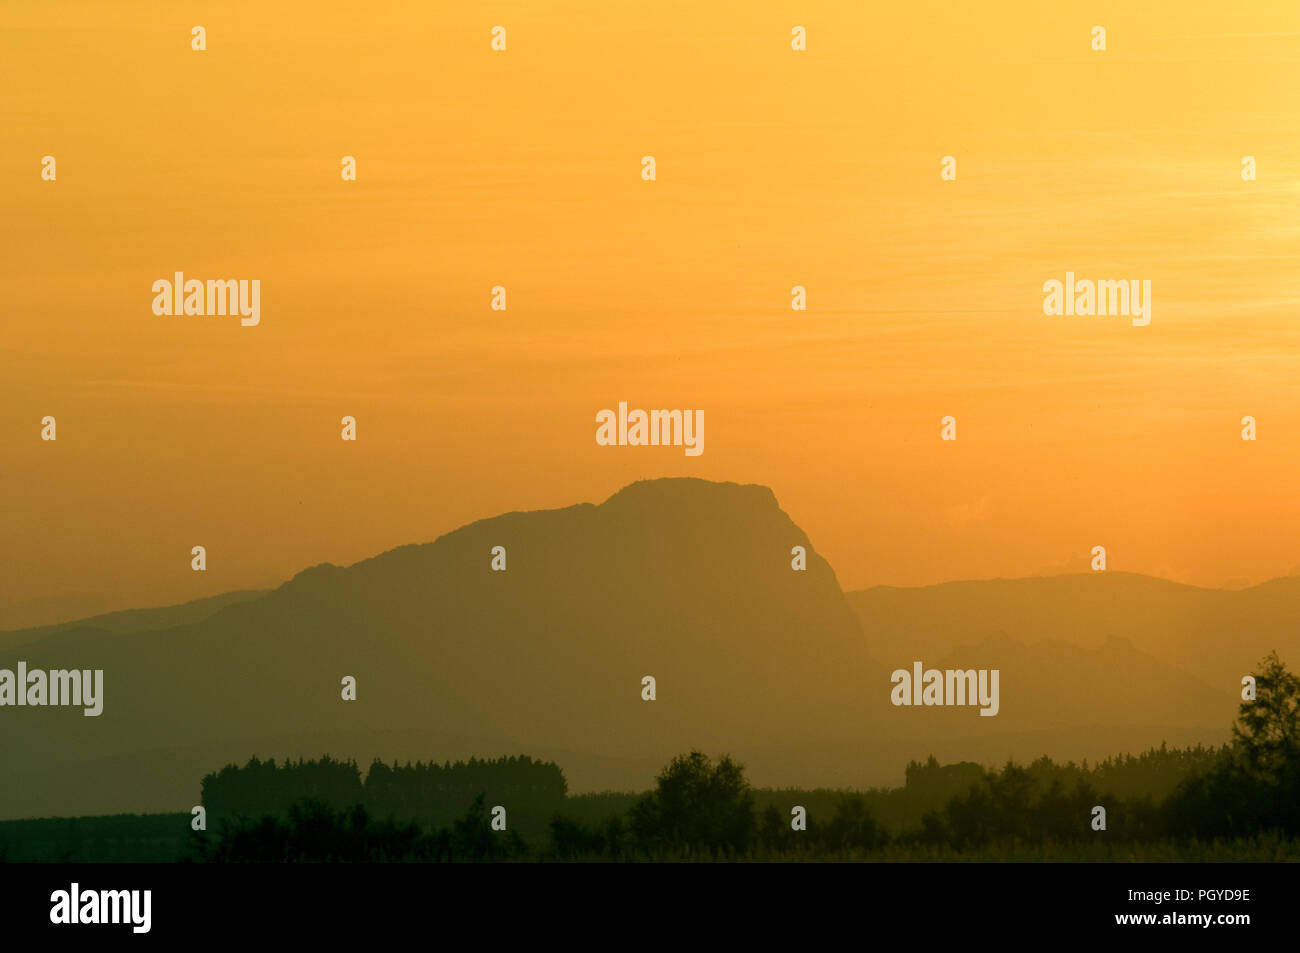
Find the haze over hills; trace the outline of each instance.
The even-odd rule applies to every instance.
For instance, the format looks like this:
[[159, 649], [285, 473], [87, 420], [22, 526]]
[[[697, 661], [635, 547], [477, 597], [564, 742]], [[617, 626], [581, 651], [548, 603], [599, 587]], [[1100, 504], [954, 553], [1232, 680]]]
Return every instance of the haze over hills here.
[[145, 631], [167, 628], [208, 617], [224, 606], [247, 600], [263, 594], [266, 590], [237, 590], [172, 606], [122, 610], [74, 620], [9, 631], [0, 630], [0, 649], [32, 642], [44, 636], [72, 628], [88, 628], [119, 632]]
[[71, 621], [107, 611], [108, 600], [104, 593], [84, 592], [64, 592], [56, 595], [15, 601], [0, 598], [0, 631]]
[[[322, 563], [272, 591], [235, 593], [167, 609], [142, 610], [0, 635], [0, 668], [104, 668], [105, 713], [89, 719], [78, 709], [0, 709], [0, 816], [189, 810], [204, 772], [251, 757], [343, 757], [423, 760], [522, 753], [558, 760], [575, 790], [646, 788], [667, 758], [692, 748], [738, 755], [754, 783], [803, 787], [897, 783], [908, 758], [997, 762], [1009, 757], [1095, 758], [1154, 745], [1226, 741], [1241, 678], [1270, 647], [1295, 665], [1297, 640], [1287, 624], [1300, 604], [1300, 581], [1283, 580], [1239, 592], [1216, 592], [1120, 573], [842, 592], [832, 569], [764, 486], [664, 478], [632, 484], [600, 504], [504, 515], [473, 523], [429, 543], [400, 547], [346, 568]], [[893, 707], [889, 673], [916, 660], [930, 668], [1001, 669], [999, 715], [981, 718], [976, 708]], [[791, 548], [807, 547], [807, 572], [791, 571]], [[344, 675], [357, 678], [357, 701], [339, 698]], [[506, 548], [507, 571], [490, 571], [494, 546]], [[641, 679], [656, 677], [658, 700], [643, 702]]]
[[961, 644], [980, 644], [994, 638], [1026, 642], [1050, 641], [1096, 652], [1117, 640], [1162, 665], [1185, 674], [1220, 693], [1227, 690], [1234, 708], [1240, 681], [1266, 653], [1276, 649], [1293, 668], [1300, 664], [1300, 577], [1288, 576], [1243, 590], [1211, 590], [1129, 573], [1103, 572], [1035, 578], [955, 582], [915, 588], [876, 587], [847, 594], [864, 629], [872, 633], [874, 652], [886, 662], [897, 652], [947, 654]]
[[[996, 667], [1001, 670], [1002, 709], [995, 721], [1008, 733], [1006, 751], [1022, 758], [1035, 739], [1053, 758], [1094, 758], [1160, 744], [1219, 744], [1227, 741], [1240, 699], [1241, 677], [1256, 671], [1261, 658], [1275, 649], [1293, 670], [1300, 662], [1300, 578], [1286, 577], [1240, 591], [1211, 590], [1128, 573], [1106, 572], [1036, 578], [966, 581], [914, 588], [876, 587], [847, 594], [865, 631], [871, 632], [873, 654], [892, 670], [918, 658], [939, 668]], [[949, 708], [917, 711], [939, 729], [956, 714]], [[999, 739], [987, 734], [966, 739], [973, 749]], [[932, 735], [937, 754], [947, 746], [938, 729]]]

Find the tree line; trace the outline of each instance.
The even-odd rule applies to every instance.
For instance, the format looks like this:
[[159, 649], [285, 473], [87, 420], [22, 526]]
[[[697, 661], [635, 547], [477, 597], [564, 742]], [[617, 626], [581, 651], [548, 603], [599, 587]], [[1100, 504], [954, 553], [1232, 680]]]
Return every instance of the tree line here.
[[339, 811], [360, 806], [372, 817], [428, 824], [444, 823], [461, 814], [480, 794], [494, 803], [508, 803], [522, 815], [542, 813], [547, 816], [563, 803], [568, 787], [559, 765], [522, 756], [450, 762], [387, 764], [376, 758], [363, 779], [356, 761], [334, 759], [327, 755], [315, 760], [264, 761], [254, 757], [244, 766], [229, 765], [201, 780], [202, 801], [210, 823], [232, 822], [239, 818], [286, 817], [293, 807], [307, 800]]
[[[1300, 681], [1274, 654], [1263, 661], [1254, 699], [1242, 701], [1230, 743], [1218, 748], [1154, 749], [1093, 764], [1056, 764], [1048, 758], [989, 771], [975, 764], [940, 765], [935, 758], [909, 764], [903, 789], [864, 792], [756, 792], [745, 778], [743, 767], [725, 755], [715, 761], [697, 750], [671, 760], [650, 792], [603, 802], [623, 805], [598, 818], [575, 816], [562, 774], [555, 764], [518, 758], [390, 768], [376, 761], [363, 784], [352, 762], [291, 762], [278, 768], [255, 760], [243, 769], [230, 767], [204, 780], [204, 797], [242, 817], [214, 843], [201, 836], [200, 855], [209, 860], [502, 860], [738, 859], [771, 857], [866, 858], [885, 849], [938, 849], [977, 856], [992, 845], [1181, 844], [1265, 838], [1300, 839]], [[497, 795], [514, 805], [527, 803], [549, 819], [539, 837], [526, 840], [513, 825], [503, 831], [490, 828], [488, 807]], [[449, 824], [422, 824], [409, 818], [426, 800], [467, 795], [476, 794]], [[881, 814], [898, 813], [901, 803], [909, 820], [903, 825], [882, 823]], [[259, 817], [249, 807], [273, 802], [286, 809]], [[274, 796], [252, 789], [270, 779]]]

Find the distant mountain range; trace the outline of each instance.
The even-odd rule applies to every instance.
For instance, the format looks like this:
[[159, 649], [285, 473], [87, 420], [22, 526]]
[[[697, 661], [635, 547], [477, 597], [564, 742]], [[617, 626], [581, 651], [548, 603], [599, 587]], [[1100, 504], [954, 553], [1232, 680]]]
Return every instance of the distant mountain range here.
[[[693, 748], [739, 756], [758, 785], [862, 785], [898, 782], [907, 759], [1091, 758], [1156, 745], [1224, 741], [1237, 705], [1240, 680], [1270, 648], [1299, 663], [1300, 579], [1290, 578], [1236, 592], [1205, 590], [1120, 572], [842, 593], [834, 573], [766, 487], [665, 478], [632, 484], [599, 505], [507, 514], [471, 524], [426, 544], [401, 547], [345, 568], [322, 563], [270, 591], [232, 593], [175, 607], [115, 613], [76, 622], [0, 634], [0, 668], [103, 668], [104, 714], [86, 719], [80, 709], [0, 708], [0, 817], [186, 810], [198, 802], [198, 779], [230, 760], [320, 756], [424, 760], [522, 753], [558, 760], [575, 790], [647, 787], [667, 758]], [[890, 705], [890, 671], [919, 660], [928, 667], [1000, 668], [1000, 714], [989, 719], [972, 708], [903, 708]], [[807, 571], [791, 570], [793, 546], [807, 548]], [[357, 701], [341, 700], [341, 679], [357, 679]], [[656, 678], [657, 700], [642, 700], [642, 677]], [[495, 546], [506, 548], [506, 572], [490, 569]]]
[[[1171, 743], [1224, 742], [1240, 701], [1241, 680], [1273, 649], [1295, 669], [1300, 663], [1300, 577], [1287, 577], [1239, 591], [1210, 590], [1128, 573], [1107, 572], [1039, 578], [959, 582], [909, 589], [878, 587], [848, 594], [876, 655], [888, 659], [891, 669], [911, 655], [949, 665], [1000, 666], [1004, 696], [998, 727], [1034, 728], [1045, 737], [1065, 737], [1075, 726], [1090, 725], [1104, 736], [1126, 739], [1112, 750], [1127, 751], [1166, 739]], [[1077, 758], [1096, 748], [1090, 743], [1071, 753]], [[1067, 755], [1055, 742], [1044, 750]]]

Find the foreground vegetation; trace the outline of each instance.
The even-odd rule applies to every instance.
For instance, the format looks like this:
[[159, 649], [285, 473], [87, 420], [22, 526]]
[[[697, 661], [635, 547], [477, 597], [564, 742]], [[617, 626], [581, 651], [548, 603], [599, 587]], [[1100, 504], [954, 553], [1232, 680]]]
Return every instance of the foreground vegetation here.
[[[570, 796], [559, 766], [525, 757], [438, 764], [372, 765], [363, 780], [356, 764], [327, 758], [278, 765], [253, 759], [244, 767], [228, 766], [202, 781], [210, 831], [191, 832], [189, 815], [151, 815], [0, 822], [0, 860], [265, 862], [612, 861], [1300, 861], [1300, 682], [1274, 655], [1266, 659], [1256, 680], [1257, 697], [1242, 701], [1231, 744], [1220, 748], [1156, 749], [1095, 764], [1057, 764], [1048, 759], [991, 770], [969, 763], [912, 762], [902, 788], [853, 791], [752, 789], [737, 763], [695, 752], [676, 758], [661, 772], [654, 789], [641, 795], [616, 793]], [[494, 805], [509, 805], [507, 817], [492, 818]]]

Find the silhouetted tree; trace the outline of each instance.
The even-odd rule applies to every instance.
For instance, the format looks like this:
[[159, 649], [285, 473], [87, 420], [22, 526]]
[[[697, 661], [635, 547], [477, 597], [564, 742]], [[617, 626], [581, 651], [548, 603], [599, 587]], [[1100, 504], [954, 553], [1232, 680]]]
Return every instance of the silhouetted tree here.
[[1263, 659], [1256, 677], [1256, 698], [1240, 702], [1238, 717], [1233, 727], [1234, 747], [1225, 753], [1213, 770], [1186, 780], [1160, 810], [1165, 833], [1182, 838], [1236, 837], [1274, 831], [1293, 836], [1300, 833], [1300, 678], [1288, 672], [1275, 652]]
[[1275, 651], [1261, 661], [1261, 671], [1256, 676], [1256, 699], [1241, 701], [1237, 721], [1233, 727], [1233, 737], [1240, 749], [1248, 769], [1266, 783], [1281, 783], [1293, 772], [1300, 757], [1300, 677], [1288, 672]]
[[562, 859], [572, 859], [586, 856], [595, 857], [606, 852], [605, 838], [597, 831], [593, 831], [570, 819], [557, 815], [552, 820], [550, 826], [551, 845], [555, 854]]
[[631, 829], [640, 842], [649, 847], [740, 853], [748, 849], [756, 829], [753, 796], [741, 767], [724, 754], [715, 765], [702, 752], [692, 751], [689, 755], [676, 757], [658, 777], [656, 788], [633, 805], [629, 815]]
[[780, 850], [789, 846], [789, 835], [794, 833], [789, 826], [785, 819], [775, 805], [769, 805], [762, 813], [759, 834], [759, 839], [764, 846], [771, 850]]
[[497, 860], [520, 856], [528, 849], [514, 830], [498, 831], [493, 830], [483, 794], [479, 794], [474, 800], [464, 817], [454, 822], [450, 837], [452, 858], [458, 860], [481, 861]]
[[874, 819], [869, 809], [866, 798], [856, 792], [841, 797], [836, 813], [831, 821], [817, 830], [817, 840], [829, 849], [842, 851], [855, 849], [860, 850], [870, 850], [881, 846], [888, 841], [888, 835]]

